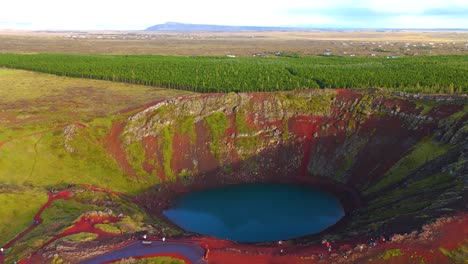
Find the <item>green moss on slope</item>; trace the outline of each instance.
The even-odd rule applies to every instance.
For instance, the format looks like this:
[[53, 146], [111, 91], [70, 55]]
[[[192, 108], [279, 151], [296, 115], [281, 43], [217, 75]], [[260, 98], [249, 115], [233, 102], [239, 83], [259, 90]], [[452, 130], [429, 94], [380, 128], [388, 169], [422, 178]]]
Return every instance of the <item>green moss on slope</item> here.
[[166, 126], [162, 128], [160, 132], [159, 143], [162, 148], [163, 158], [164, 161], [163, 166], [164, 171], [166, 178], [166, 180], [170, 180], [175, 181], [175, 177], [171, 167], [171, 163], [173, 152], [173, 137], [174, 133], [173, 128], [170, 127], [170, 126]]
[[91, 241], [97, 238], [98, 236], [97, 234], [85, 232], [67, 236], [62, 239], [74, 242], [82, 242]]
[[223, 152], [222, 148], [223, 144], [222, 140], [225, 132], [228, 127], [229, 123], [225, 113], [221, 112], [217, 112], [205, 118], [208, 127], [212, 137], [212, 141], [210, 143], [210, 149], [213, 154], [217, 159], [221, 161]]
[[244, 113], [237, 113], [235, 119], [235, 123], [238, 134], [238, 138], [236, 140], [235, 144], [238, 155], [243, 159], [247, 159], [254, 153], [256, 148], [257, 148], [259, 143], [259, 139], [257, 135], [249, 136], [255, 134], [256, 130], [251, 128], [248, 124], [245, 117]]
[[392, 167], [381, 179], [381, 180], [368, 189], [364, 191], [364, 194], [367, 195], [374, 193], [382, 189], [400, 181], [404, 178], [411, 173], [415, 171], [424, 164], [445, 153], [450, 149], [450, 145], [445, 145], [439, 142], [426, 138], [414, 146], [412, 150]]
[[446, 256], [451, 259], [454, 263], [459, 264], [465, 264], [467, 263], [468, 255], [468, 246], [465, 242], [465, 244], [460, 246], [460, 247], [455, 249], [451, 251], [447, 250], [443, 248], [439, 248], [440, 251]]
[[382, 260], [387, 260], [393, 257], [402, 256], [403, 254], [403, 252], [399, 249], [391, 249], [386, 251], [380, 255], [379, 254], [379, 258], [384, 259]]
[[192, 115], [188, 116], [184, 116], [179, 118], [180, 119], [176, 124], [178, 131], [183, 134], [189, 135], [191, 143], [197, 142], [196, 141], [196, 136], [194, 122], [195, 124], [195, 117]]
[[[406, 197], [413, 197], [418, 196], [422, 197], [429, 191], [434, 191], [440, 189], [445, 189], [450, 186], [456, 184], [454, 177], [448, 173], [438, 173], [407, 185], [405, 188], [398, 188], [393, 191], [384, 193], [375, 200], [375, 202], [369, 204], [368, 207], [369, 210], [384, 208], [390, 209], [387, 206], [390, 204], [397, 202]], [[415, 206], [420, 203], [425, 203], [424, 199], [416, 200], [411, 204]], [[403, 204], [407, 204], [410, 202], [407, 201]]]
[[127, 150], [128, 156], [127, 154], [128, 159], [134, 170], [140, 178], [148, 174], [143, 170], [143, 169], [142, 165], [145, 160], [145, 152], [143, 147], [142, 142], [132, 142], [131, 144], [127, 146]]
[[277, 95], [280, 97], [283, 104], [283, 108], [293, 110], [297, 112], [306, 114], [306, 113], [318, 115], [326, 115], [329, 113], [331, 104], [333, 99], [336, 95], [336, 91], [331, 90], [327, 90], [326, 92], [321, 91], [321, 93], [314, 94], [313, 96], [307, 96], [299, 94], [287, 93], [281, 93]]

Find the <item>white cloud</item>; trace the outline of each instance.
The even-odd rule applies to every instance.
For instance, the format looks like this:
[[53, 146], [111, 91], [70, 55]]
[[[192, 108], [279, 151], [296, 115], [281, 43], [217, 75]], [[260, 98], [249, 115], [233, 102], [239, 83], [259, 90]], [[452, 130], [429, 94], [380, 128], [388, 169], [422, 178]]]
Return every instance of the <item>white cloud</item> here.
[[[416, 16], [427, 10], [441, 8], [463, 8], [468, 9], [468, 2], [464, 0], [426, 0], [422, 1], [402, 0], [277, 0], [240, 0], [232, 1], [210, 0], [177, 0], [165, 1], [143, 0], [40, 0], [16, 0], [3, 2], [0, 11], [0, 21], [8, 21], [8, 23], [0, 23], [0, 27], [21, 27], [15, 22], [24, 22], [32, 24], [20, 26], [38, 29], [143, 29], [154, 24], [170, 21], [193, 23], [201, 23], [239, 25], [277, 25], [312, 24], [321, 25], [325, 24], [346, 23], [328, 14], [320, 13], [320, 10], [332, 10], [336, 8], [366, 8], [379, 12], [402, 14], [399, 22], [394, 19], [390, 22], [406, 27], [418, 27], [412, 24], [422, 25], [426, 22], [452, 27], [468, 27], [466, 19], [459, 18], [455, 19], [431, 18], [427, 17], [423, 18]], [[313, 15], [288, 13], [287, 10], [301, 10], [318, 11]]]
[[454, 0], [427, 0], [421, 1], [413, 0], [386, 0], [374, 1], [368, 0], [364, 1], [367, 7], [371, 8], [373, 10], [383, 12], [388, 12], [400, 14], [416, 13], [421, 13], [429, 9], [451, 7], [453, 8], [458, 7], [467, 7], [468, 5], [466, 1]]

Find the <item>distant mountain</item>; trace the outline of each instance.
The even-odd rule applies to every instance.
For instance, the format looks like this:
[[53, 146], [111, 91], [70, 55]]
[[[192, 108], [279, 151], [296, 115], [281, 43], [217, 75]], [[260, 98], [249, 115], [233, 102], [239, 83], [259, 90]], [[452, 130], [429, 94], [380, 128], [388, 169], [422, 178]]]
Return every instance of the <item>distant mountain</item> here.
[[232, 26], [222, 25], [200, 24], [196, 24], [172, 22], [165, 22], [167, 23], [151, 26], [144, 30], [149, 31], [188, 32], [192, 31], [207, 32], [224, 32], [247, 31], [306, 31], [310, 30], [331, 31], [346, 31], [365, 30], [388, 31], [413, 30], [418, 31], [468, 31], [466, 28], [434, 28], [430, 29], [420, 28], [375, 28], [343, 27], [336, 25], [316, 25], [306, 24], [290, 26], [291, 25], [276, 27], [248, 26]]
[[294, 28], [284, 27], [272, 27], [250, 26], [232, 26], [220, 25], [198, 24], [191, 24], [172, 22], [167, 22], [167, 23], [155, 25], [150, 27], [145, 30], [150, 31], [208, 31], [214, 32], [217, 31], [231, 32], [238, 31], [282, 31], [291, 30]]

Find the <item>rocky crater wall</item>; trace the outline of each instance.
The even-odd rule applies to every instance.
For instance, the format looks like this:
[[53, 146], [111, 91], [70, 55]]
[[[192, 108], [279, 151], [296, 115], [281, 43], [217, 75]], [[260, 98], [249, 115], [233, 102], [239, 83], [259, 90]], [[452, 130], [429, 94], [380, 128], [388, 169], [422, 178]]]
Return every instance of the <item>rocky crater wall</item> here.
[[[371, 232], [409, 231], [438, 216], [466, 209], [464, 198], [467, 172], [468, 126], [467, 97], [418, 97], [387, 93], [376, 90], [307, 90], [291, 92], [236, 94], [211, 94], [160, 101], [132, 115], [125, 121], [115, 122], [108, 137], [116, 143], [114, 157], [125, 171], [138, 180], [155, 183], [137, 198], [148, 211], [156, 214], [170, 203], [174, 196], [192, 190], [230, 184], [257, 182], [301, 182], [326, 188], [338, 195], [344, 203], [348, 214], [344, 222], [327, 231], [329, 236], [336, 237], [359, 235]], [[306, 243], [308, 237], [299, 241]]]

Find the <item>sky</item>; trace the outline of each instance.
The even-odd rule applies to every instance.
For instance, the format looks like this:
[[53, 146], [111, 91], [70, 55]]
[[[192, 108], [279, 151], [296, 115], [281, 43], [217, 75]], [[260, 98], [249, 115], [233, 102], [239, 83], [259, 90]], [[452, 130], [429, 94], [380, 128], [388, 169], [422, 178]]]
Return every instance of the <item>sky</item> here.
[[468, 28], [468, 0], [462, 0], [233, 0], [126, 0], [3, 0], [0, 7], [0, 29], [66, 30], [141, 30], [153, 25], [168, 22], [176, 22], [200, 24], [271, 26], [301, 26], [347, 28]]

